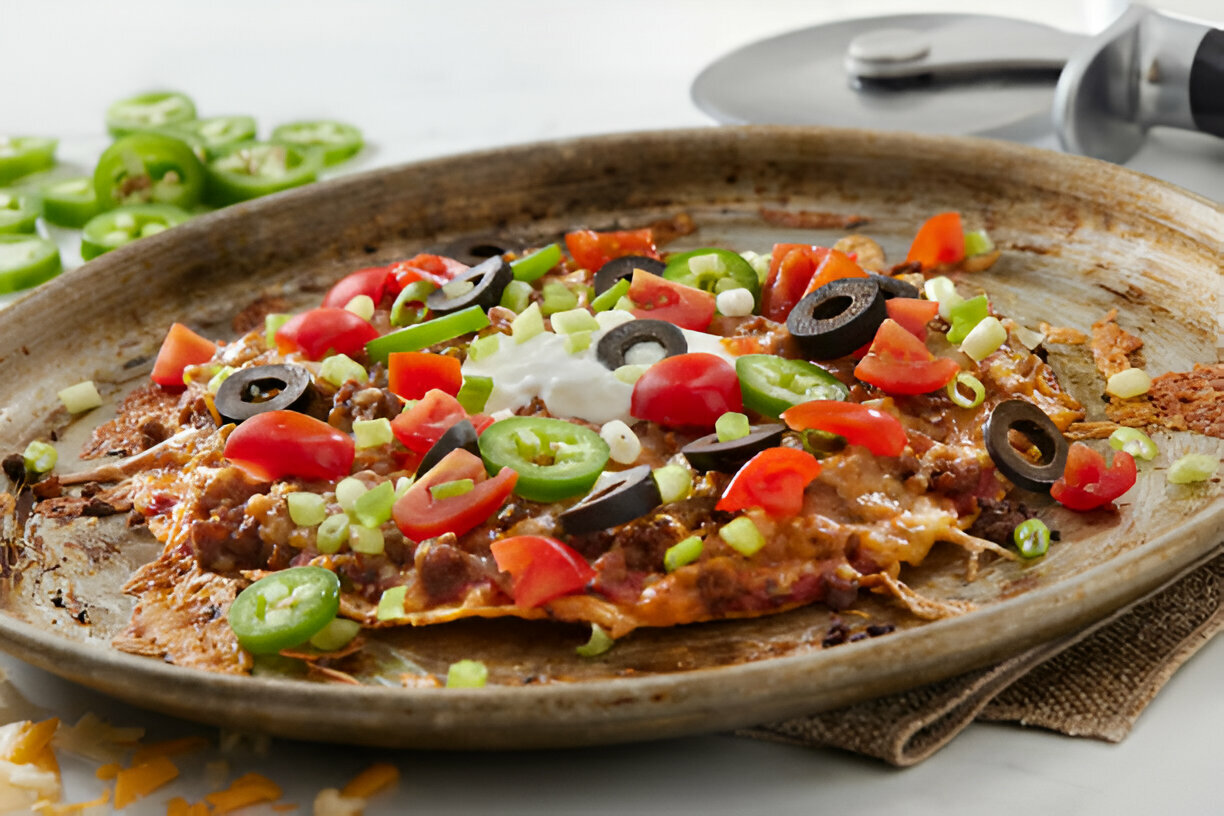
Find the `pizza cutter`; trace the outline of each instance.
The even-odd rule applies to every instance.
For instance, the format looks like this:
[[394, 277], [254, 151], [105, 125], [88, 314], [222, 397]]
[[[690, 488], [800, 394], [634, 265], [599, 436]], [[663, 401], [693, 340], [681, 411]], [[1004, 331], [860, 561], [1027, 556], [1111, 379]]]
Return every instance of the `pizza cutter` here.
[[1134, 5], [1102, 33], [1089, 37], [1022, 20], [975, 14], [918, 14], [847, 20], [800, 30], [745, 46], [708, 66], [693, 83], [692, 97], [700, 109], [723, 123], [815, 124], [935, 133], [963, 133], [1028, 141], [1054, 129], [1065, 150], [1123, 163], [1140, 149], [1150, 127], [1161, 126], [1197, 130], [1224, 137], [1224, 31]]

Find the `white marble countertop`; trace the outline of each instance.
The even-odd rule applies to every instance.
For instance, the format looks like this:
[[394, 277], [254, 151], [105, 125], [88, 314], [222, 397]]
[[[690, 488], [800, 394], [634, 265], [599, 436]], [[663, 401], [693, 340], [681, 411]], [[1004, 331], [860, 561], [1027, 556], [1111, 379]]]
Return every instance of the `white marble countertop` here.
[[[823, 21], [870, 14], [957, 11], [1006, 13], [1081, 31], [1097, 21], [1089, 11], [1064, 0], [919, 2], [904, 0], [795, 0], [754, 3], [714, 0], [600, 2], [461, 0], [448, 2], [214, 2], [183, 4], [134, 0], [102, 3], [5, 0], [0, 5], [0, 50], [8, 67], [0, 91], [0, 132], [59, 135], [64, 159], [88, 168], [105, 143], [101, 118], [109, 101], [151, 87], [181, 88], [194, 96], [202, 115], [252, 112], [264, 130], [280, 122], [317, 116], [351, 121], [363, 127], [371, 146], [353, 166], [366, 168], [478, 148], [599, 132], [710, 125], [689, 99], [689, 83], [709, 61], [751, 40]], [[338, 746], [274, 743], [267, 757], [242, 752], [232, 758], [233, 766], [269, 774], [306, 813], [318, 788], [339, 785], [375, 758], [396, 762], [403, 775], [396, 793], [375, 800], [368, 813], [792, 813], [1019, 814], [1224, 813], [1218, 733], [1224, 722], [1224, 643], [1217, 638], [1178, 673], [1120, 746], [1004, 726], [975, 725], [927, 763], [904, 771], [833, 751], [802, 749], [717, 736], [575, 751], [475, 754], [370, 751]], [[145, 724], [152, 739], [211, 732], [195, 725], [126, 707], [2, 656], [0, 663], [30, 699], [69, 722], [90, 710], [118, 724]], [[1224, 201], [1224, 142], [1166, 132], [1129, 164]], [[161, 814], [170, 795], [197, 798], [206, 791], [198, 765], [185, 764], [181, 780], [124, 813]], [[89, 764], [65, 763], [68, 801], [87, 799], [100, 789]], [[1224, 19], [1217, 0], [1180, 0], [1179, 11]]]

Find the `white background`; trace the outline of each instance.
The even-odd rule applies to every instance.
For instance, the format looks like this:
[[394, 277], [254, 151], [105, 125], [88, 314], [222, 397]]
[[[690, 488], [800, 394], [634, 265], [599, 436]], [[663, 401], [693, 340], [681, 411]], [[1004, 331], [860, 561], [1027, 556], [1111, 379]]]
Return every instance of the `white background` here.
[[[967, 11], [1011, 14], [1083, 32], [1099, 26], [1108, 0], [1086, 6], [1068, 0], [913, 2], [902, 0], [607, 2], [452, 0], [446, 3], [320, 2], [19, 2], [0, 0], [0, 133], [57, 135], [63, 159], [86, 170], [106, 143], [102, 120], [109, 101], [149, 88], [180, 88], [195, 98], [201, 115], [252, 113], [265, 133], [280, 122], [317, 116], [351, 121], [362, 127], [372, 145], [353, 166], [358, 169], [497, 145], [600, 132], [710, 125], [688, 98], [689, 83], [709, 61], [752, 40], [828, 20], [884, 13]], [[268, 758], [242, 751], [231, 758], [235, 769], [269, 773], [307, 813], [315, 790], [342, 783], [371, 760], [390, 759], [404, 774], [397, 794], [377, 800], [369, 813], [790, 813], [1021, 814], [1207, 814], [1224, 812], [1219, 736], [1224, 720], [1224, 644], [1216, 641], [1190, 662], [1147, 711], [1126, 743], [1114, 746], [1003, 726], [975, 725], [930, 762], [904, 772], [833, 751], [807, 750], [717, 736], [578, 751], [487, 754], [375, 752], [345, 747], [274, 743]], [[25, 694], [70, 722], [89, 709], [121, 724], [147, 724], [154, 739], [213, 731], [118, 705], [6, 658], [0, 658]], [[1224, 143], [1164, 133], [1131, 165], [1224, 200]], [[163, 813], [166, 797], [207, 793], [198, 763], [184, 762], [184, 778], [127, 813]], [[69, 800], [91, 798], [99, 788], [89, 764], [67, 765]], [[1224, 20], [1221, 0], [1182, 0], [1171, 5], [1187, 13]]]

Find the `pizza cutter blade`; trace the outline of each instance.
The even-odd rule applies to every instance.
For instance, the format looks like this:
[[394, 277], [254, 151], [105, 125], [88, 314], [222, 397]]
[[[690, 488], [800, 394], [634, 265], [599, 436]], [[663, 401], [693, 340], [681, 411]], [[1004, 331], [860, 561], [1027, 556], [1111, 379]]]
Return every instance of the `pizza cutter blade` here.
[[812, 124], [932, 133], [972, 134], [1025, 141], [1056, 132], [1067, 150], [1121, 162], [1139, 149], [1149, 126], [1168, 125], [1224, 135], [1224, 32], [1134, 6], [1107, 30], [1092, 38], [1031, 22], [987, 15], [957, 14], [918, 14], [849, 20], [807, 28], [745, 46], [713, 62], [693, 81], [692, 98], [701, 110], [723, 123]]

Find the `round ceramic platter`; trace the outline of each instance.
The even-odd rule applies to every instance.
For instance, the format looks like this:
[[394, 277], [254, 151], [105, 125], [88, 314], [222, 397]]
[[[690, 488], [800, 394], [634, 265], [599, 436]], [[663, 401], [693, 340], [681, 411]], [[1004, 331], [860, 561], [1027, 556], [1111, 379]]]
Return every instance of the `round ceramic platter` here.
[[[1123, 327], [1142, 336], [1148, 372], [1180, 371], [1221, 361], [1221, 209], [1203, 199], [1147, 177], [1092, 160], [988, 141], [861, 131], [760, 127], [625, 134], [509, 148], [374, 171], [227, 208], [100, 258], [41, 289], [6, 311], [0, 331], [0, 451], [9, 452], [56, 431], [63, 471], [86, 466], [71, 461], [85, 432], [108, 416], [106, 406], [73, 423], [58, 406], [57, 390], [86, 378], [97, 381], [109, 405], [144, 379], [168, 324], [179, 320], [210, 336], [233, 337], [232, 317], [258, 297], [277, 294], [304, 308], [345, 272], [402, 258], [455, 237], [493, 231], [545, 242], [568, 228], [636, 227], [687, 212], [699, 228], [667, 248], [714, 245], [767, 252], [775, 241], [830, 242], [852, 230], [877, 238], [897, 261], [920, 222], [937, 211], [959, 209], [971, 228], [987, 228], [1004, 255], [990, 271], [965, 280], [988, 291], [997, 308], [1031, 328], [1041, 321], [1085, 330], [1114, 306]], [[135, 704], [199, 721], [296, 738], [410, 747], [505, 748], [608, 743], [718, 730], [824, 710], [963, 672], [1091, 624], [1155, 589], [1206, 556], [1220, 543], [1224, 520], [1220, 480], [1182, 489], [1165, 484], [1164, 467], [1186, 451], [1224, 454], [1224, 440], [1181, 432], [1156, 436], [1162, 450], [1117, 511], [1076, 515], [1041, 505], [1063, 537], [1046, 557], [1028, 565], [995, 560], [966, 582], [963, 559], [942, 550], [903, 577], [920, 592], [974, 602], [976, 609], [959, 617], [921, 623], [881, 600], [864, 597], [857, 608], [871, 619], [897, 625], [889, 635], [829, 648], [820, 646], [834, 619], [823, 606], [755, 619], [636, 631], [598, 660], [576, 657], [585, 629], [554, 623], [476, 620], [395, 632], [376, 643], [377, 665], [355, 686], [273, 678], [217, 675], [118, 652], [108, 642], [126, 623], [133, 603], [118, 587], [159, 548], [145, 530], [128, 530], [121, 517], [42, 523], [25, 539], [10, 516], [2, 524], [5, 549], [0, 646], [31, 663]], [[1085, 347], [1057, 347], [1050, 357], [1067, 387], [1100, 419], [1102, 386]], [[459, 658], [480, 658], [490, 667], [491, 685], [471, 690], [401, 687], [401, 674], [439, 672]]]

